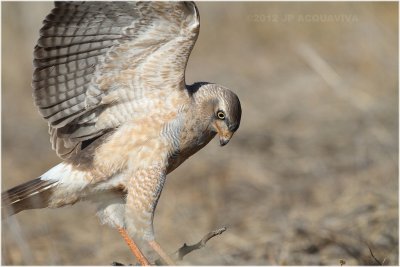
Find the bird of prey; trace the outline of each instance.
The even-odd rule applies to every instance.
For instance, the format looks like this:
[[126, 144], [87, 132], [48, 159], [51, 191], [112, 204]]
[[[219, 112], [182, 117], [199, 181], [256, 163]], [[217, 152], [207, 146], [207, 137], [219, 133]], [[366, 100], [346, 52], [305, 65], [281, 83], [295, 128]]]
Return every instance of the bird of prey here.
[[46, 208], [56, 208], [86, 200], [95, 202], [98, 206], [97, 214], [101, 222], [118, 229], [141, 264], [150, 264], [134, 241], [137, 237], [146, 241], [169, 265], [173, 263], [156, 241], [153, 230], [154, 212], [167, 175], [187, 159], [206, 145], [215, 135], [219, 136], [221, 146], [226, 145], [239, 126], [241, 118], [241, 106], [237, 95], [223, 86], [202, 81], [188, 86], [185, 82], [185, 71], [188, 59], [199, 33], [200, 22], [197, 6], [191, 2], [56, 2], [50, 14], [45, 18], [38, 42], [34, 49], [34, 69], [32, 85], [35, 104], [48, 123], [52, 147], [63, 161], [37, 178], [15, 187], [2, 194], [2, 213], [4, 217], [29, 209]]

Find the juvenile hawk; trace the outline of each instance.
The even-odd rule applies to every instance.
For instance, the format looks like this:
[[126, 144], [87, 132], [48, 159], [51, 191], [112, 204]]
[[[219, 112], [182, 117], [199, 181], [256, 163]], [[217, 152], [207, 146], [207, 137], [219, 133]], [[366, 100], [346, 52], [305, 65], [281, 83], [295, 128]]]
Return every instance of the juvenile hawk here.
[[101, 221], [117, 228], [127, 241], [135, 255], [142, 264], [149, 264], [131, 238], [137, 237], [146, 240], [168, 263], [173, 264], [155, 240], [153, 232], [153, 216], [166, 176], [184, 161], [203, 147], [218, 133], [221, 145], [226, 145], [239, 126], [241, 117], [241, 107], [238, 97], [231, 91], [220, 85], [203, 82], [190, 85], [185, 85], [185, 70], [188, 59], [199, 33], [199, 13], [195, 4], [186, 2], [55, 2], [55, 7], [45, 19], [34, 53], [33, 89], [35, 102], [42, 116], [48, 121], [52, 147], [63, 161], [36, 179], [10, 189], [2, 194], [2, 215], [11, 215], [27, 209], [60, 207], [88, 199], [98, 204], [98, 215]]

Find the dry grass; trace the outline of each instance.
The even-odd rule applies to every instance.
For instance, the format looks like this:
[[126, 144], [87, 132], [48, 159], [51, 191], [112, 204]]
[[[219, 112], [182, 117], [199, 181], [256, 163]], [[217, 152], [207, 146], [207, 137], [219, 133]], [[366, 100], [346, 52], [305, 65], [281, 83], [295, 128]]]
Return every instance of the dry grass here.
[[[157, 211], [155, 227], [160, 243], [172, 252], [183, 244], [196, 242], [207, 232], [222, 226], [229, 227], [225, 234], [210, 241], [205, 248], [185, 257], [184, 264], [242, 265], [309, 264], [339, 265], [342, 258], [347, 265], [376, 264], [370, 253], [369, 246], [378, 260], [388, 264], [398, 264], [398, 26], [397, 3], [332, 3], [271, 3], [199, 3], [202, 24], [200, 37], [190, 60], [187, 75], [188, 82], [203, 80], [218, 82], [232, 88], [240, 97], [243, 109], [242, 126], [228, 146], [221, 149], [214, 141], [169, 176]], [[32, 50], [40, 24], [52, 3], [21, 3], [2, 3], [2, 185], [4, 189], [38, 176], [59, 161], [51, 150], [46, 126], [33, 105], [30, 88]], [[117, 232], [98, 223], [91, 205], [85, 203], [57, 210], [26, 211], [3, 223], [2, 248], [2, 263], [12, 265], [74, 264], [107, 265], [114, 261], [132, 262], [132, 258]], [[326, 15], [342, 15], [337, 22], [322, 21]], [[290, 23], [283, 20], [286, 14], [295, 17]], [[301, 21], [311, 14], [314, 21]], [[353, 16], [350, 22], [343, 15]]]

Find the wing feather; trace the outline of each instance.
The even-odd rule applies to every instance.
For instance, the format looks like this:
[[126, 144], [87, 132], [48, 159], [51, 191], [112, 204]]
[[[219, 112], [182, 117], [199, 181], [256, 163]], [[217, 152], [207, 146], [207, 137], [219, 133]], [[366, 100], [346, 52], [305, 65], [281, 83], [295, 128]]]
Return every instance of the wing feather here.
[[94, 36], [79, 36], [67, 37], [63, 36], [47, 37], [43, 37], [38, 40], [38, 46], [39, 46], [43, 48], [50, 47], [57, 47], [66, 46], [96, 42], [107, 41], [114, 41], [119, 39], [122, 38], [122, 35], [96, 35]]
[[116, 42], [113, 40], [104, 40], [106, 41], [89, 42], [63, 46], [58, 46], [49, 48], [45, 47], [38, 47], [35, 51], [34, 55], [36, 60], [51, 59], [58, 59], [64, 57], [74, 56], [82, 54], [86, 57], [88, 53], [102, 49], [112, 47]]
[[78, 151], [80, 142], [100, 135], [117, 127], [136, 116], [141, 116], [152, 109], [152, 105], [163, 103], [173, 91], [182, 92], [186, 89], [184, 77], [186, 64], [199, 32], [199, 18], [197, 9], [194, 3], [178, 2], [60, 2], [56, 1], [55, 7], [45, 19], [34, 53], [33, 89], [35, 102], [44, 118], [48, 121], [52, 145], [60, 157], [65, 158]]
[[46, 78], [45, 76], [41, 77], [37, 75], [34, 74], [33, 79], [32, 85], [35, 90], [34, 94], [36, 94], [35, 92], [40, 90], [45, 91], [47, 86], [56, 85], [60, 86], [64, 83], [75, 80], [81, 78], [83, 78], [89, 82], [90, 82], [92, 75], [95, 70], [94, 67], [92, 67], [84, 70], [72, 73], [70, 73], [66, 75], [58, 75], [54, 77], [50, 77]]

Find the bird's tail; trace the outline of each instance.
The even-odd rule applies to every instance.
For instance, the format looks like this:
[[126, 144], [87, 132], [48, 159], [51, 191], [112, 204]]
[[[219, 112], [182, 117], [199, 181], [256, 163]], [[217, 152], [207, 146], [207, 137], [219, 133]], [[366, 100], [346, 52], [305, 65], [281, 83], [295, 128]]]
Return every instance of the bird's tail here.
[[29, 209], [35, 209], [44, 208], [49, 205], [49, 199], [53, 192], [54, 186], [58, 184], [56, 180], [42, 180], [40, 177], [17, 186], [6, 191], [1, 194], [1, 209], [3, 219], [7, 217], [15, 214], [21, 211]]

